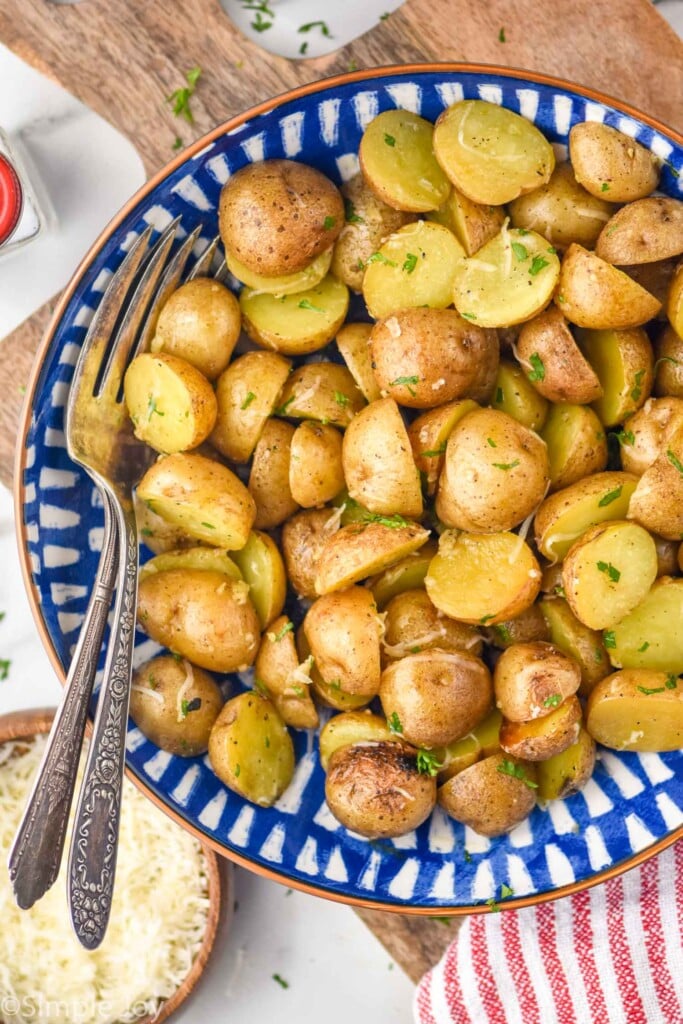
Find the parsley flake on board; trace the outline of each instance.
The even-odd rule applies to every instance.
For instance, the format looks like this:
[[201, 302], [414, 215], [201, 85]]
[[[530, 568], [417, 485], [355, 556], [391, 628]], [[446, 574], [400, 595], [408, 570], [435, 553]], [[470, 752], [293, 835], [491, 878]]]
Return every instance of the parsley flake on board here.
[[184, 117], [188, 123], [194, 123], [194, 117], [190, 105], [190, 100], [195, 91], [197, 83], [202, 73], [200, 67], [196, 66], [185, 74], [187, 86], [180, 88], [176, 90], [166, 97], [166, 101], [172, 105], [173, 109], [173, 114], [177, 117]]
[[182, 148], [183, 143], [182, 139], [177, 135], [171, 148], [175, 151]]
[[396, 734], [403, 734], [403, 727], [398, 715], [394, 710], [387, 720], [387, 724], [391, 733]]
[[498, 37], [498, 41], [502, 43], [504, 43], [508, 40], [506, 40], [505, 28], [501, 27], [499, 31]]
[[422, 774], [427, 774], [432, 777], [436, 776], [438, 772], [443, 766], [443, 762], [439, 762], [435, 753], [432, 751], [420, 749], [417, 754], [417, 771]]
[[623, 485], [620, 486], [604, 495], [598, 503], [598, 507], [605, 507], [611, 504], [621, 496], [623, 488]]
[[4, 681], [8, 679], [11, 663], [11, 659], [0, 659], [0, 681]]
[[279, 985], [284, 989], [289, 989], [289, 983], [277, 973], [272, 975], [272, 979]]
[[406, 258], [402, 266], [402, 270], [403, 270], [410, 274], [414, 271], [417, 265], [418, 259], [416, 255], [412, 253], [407, 253]]
[[599, 561], [596, 563], [598, 571], [609, 576], [610, 581], [616, 583], [620, 581], [621, 573], [617, 568], [613, 566], [611, 562]]
[[410, 394], [415, 397], [416, 393], [412, 385], [418, 384], [420, 378], [415, 375], [411, 376], [405, 376], [399, 377], [390, 382], [388, 386], [392, 387], [401, 385], [406, 386]]
[[241, 410], [246, 410], [249, 406], [256, 398], [256, 394], [252, 391], [248, 391], [246, 396], [243, 402], [240, 407]]
[[542, 360], [538, 353], [532, 353], [529, 358], [529, 362], [532, 368], [527, 374], [528, 378], [531, 382], [538, 381], [543, 381], [545, 378], [545, 368]]
[[508, 759], [505, 759], [498, 765], [496, 770], [501, 773], [517, 779], [521, 781], [529, 788], [535, 789], [538, 788], [538, 784], [527, 777], [523, 767]]

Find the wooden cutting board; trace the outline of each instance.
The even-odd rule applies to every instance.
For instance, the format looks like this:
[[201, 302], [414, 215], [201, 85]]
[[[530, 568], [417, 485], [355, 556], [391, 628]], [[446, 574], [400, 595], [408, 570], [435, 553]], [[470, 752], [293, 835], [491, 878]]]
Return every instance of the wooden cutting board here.
[[[193, 98], [194, 138], [244, 109], [292, 87], [349, 69], [416, 61], [463, 61], [499, 64], [553, 74], [616, 96], [681, 130], [683, 126], [683, 44], [648, 0], [557, 0], [545, 4], [529, 0], [412, 0], [355, 42], [325, 58], [294, 62], [275, 57], [250, 42], [233, 27], [216, 0], [84, 0], [77, 4], [58, 4], [43, 0], [0, 0], [0, 40], [119, 128], [137, 146], [149, 175], [169, 161], [179, 126], [163, 98], [184, 83], [184, 71], [198, 64], [203, 69], [202, 84]], [[48, 304], [5, 339], [0, 348], [0, 481], [11, 482], [14, 443], [21, 404], [20, 388], [28, 378], [32, 359], [49, 318], [52, 304]], [[457, 930], [457, 923], [369, 911], [357, 912], [414, 980], [436, 961]], [[183, 122], [183, 138], [189, 143], [191, 134]], [[506, 42], [498, 40], [503, 27]]]

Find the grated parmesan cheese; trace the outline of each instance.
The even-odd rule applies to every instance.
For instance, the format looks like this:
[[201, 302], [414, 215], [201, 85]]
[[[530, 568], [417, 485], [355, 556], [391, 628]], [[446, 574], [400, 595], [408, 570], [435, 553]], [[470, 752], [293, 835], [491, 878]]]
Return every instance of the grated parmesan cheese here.
[[187, 698], [188, 694], [194, 683], [194, 674], [192, 664], [183, 658], [182, 664], [186, 674], [185, 679], [178, 691], [176, 701], [177, 722], [182, 723], [187, 715], [183, 711], [183, 703]]
[[[115, 894], [108, 932], [100, 948], [91, 953], [82, 948], [71, 931], [66, 900], [66, 856], [59, 879], [43, 899], [27, 912], [16, 908], [7, 872], [0, 872], [0, 1003], [5, 1021], [21, 1024], [47, 1019], [58, 1024], [128, 1024], [144, 1016], [155, 1016], [162, 1002], [169, 998], [186, 978], [202, 942], [209, 908], [206, 866], [200, 844], [180, 828], [125, 780]], [[46, 736], [37, 736], [34, 742], [16, 741], [0, 745], [0, 857], [5, 864], [23, 809], [45, 748]]]
[[156, 700], [159, 703], [164, 704], [164, 698], [162, 694], [154, 690], [150, 687], [146, 687], [138, 685], [132, 685], [130, 689], [134, 692], [137, 692], [145, 696], [149, 696]]

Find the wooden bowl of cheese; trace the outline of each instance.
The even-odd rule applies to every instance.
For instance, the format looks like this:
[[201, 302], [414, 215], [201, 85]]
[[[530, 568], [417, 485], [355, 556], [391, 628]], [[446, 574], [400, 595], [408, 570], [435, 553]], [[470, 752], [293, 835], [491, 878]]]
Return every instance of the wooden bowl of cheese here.
[[[0, 912], [3, 925], [0, 933], [0, 1021], [4, 1024], [45, 1019], [65, 1024], [82, 1018], [104, 1024], [161, 1024], [185, 1001], [202, 975], [213, 946], [221, 908], [223, 880], [216, 855], [175, 824], [126, 780], [117, 868], [117, 882], [108, 932], [100, 949], [90, 953], [82, 948], [70, 930], [65, 881], [66, 849], [59, 879], [46, 896], [27, 912], [17, 909], [6, 869], [0, 872]], [[54, 714], [52, 708], [19, 712], [0, 717], [0, 860], [4, 865], [45, 745]]]

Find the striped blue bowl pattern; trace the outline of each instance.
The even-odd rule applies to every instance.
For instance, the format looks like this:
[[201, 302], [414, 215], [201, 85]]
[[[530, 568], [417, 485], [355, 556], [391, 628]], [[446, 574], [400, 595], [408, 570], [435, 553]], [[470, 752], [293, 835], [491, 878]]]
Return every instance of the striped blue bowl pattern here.
[[[66, 666], [78, 634], [101, 548], [103, 516], [99, 499], [88, 478], [67, 457], [63, 430], [65, 403], [77, 356], [90, 320], [111, 275], [136, 237], [149, 224], [159, 233], [179, 214], [183, 219], [181, 236], [201, 224], [197, 256], [217, 232], [217, 208], [221, 186], [243, 165], [266, 158], [287, 157], [309, 162], [340, 183], [358, 170], [357, 150], [363, 129], [378, 112], [400, 106], [434, 120], [447, 105], [462, 98], [482, 98], [505, 106], [536, 122], [563, 155], [571, 125], [586, 120], [602, 120], [639, 140], [666, 161], [661, 189], [674, 197], [683, 193], [683, 150], [670, 139], [635, 119], [574, 92], [517, 78], [446, 70], [399, 74], [320, 87], [319, 91], [281, 104], [214, 140], [167, 176], [132, 209], [85, 270], [52, 340], [37, 385], [24, 462], [25, 501], [23, 509], [30, 562], [46, 627], [60, 661]], [[135, 775], [181, 817], [223, 848], [277, 873], [286, 884], [302, 883], [321, 892], [391, 904], [444, 909], [480, 905], [508, 884], [518, 896], [549, 893], [624, 862], [683, 824], [683, 752], [644, 756], [602, 751], [592, 780], [580, 794], [535, 810], [527, 821], [502, 838], [488, 841], [449, 819], [438, 808], [419, 830], [395, 841], [369, 842], [338, 825], [324, 801], [324, 776], [317, 757], [317, 737], [296, 733], [298, 763], [293, 783], [272, 809], [257, 808], [227, 790], [214, 775], [206, 758], [180, 759], [159, 750], [130, 723], [127, 738], [128, 764]], [[158, 651], [148, 637], [138, 634], [136, 656], [138, 664]], [[248, 675], [225, 680], [225, 693], [238, 692], [248, 681]]]

